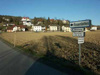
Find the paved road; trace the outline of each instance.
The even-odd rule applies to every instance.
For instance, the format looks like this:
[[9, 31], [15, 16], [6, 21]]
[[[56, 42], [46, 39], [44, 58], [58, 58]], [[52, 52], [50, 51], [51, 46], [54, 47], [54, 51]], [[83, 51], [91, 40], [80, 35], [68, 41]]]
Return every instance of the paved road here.
[[24, 55], [10, 47], [1, 41], [0, 42], [0, 75], [67, 75], [54, 69], [48, 66], [38, 62]]

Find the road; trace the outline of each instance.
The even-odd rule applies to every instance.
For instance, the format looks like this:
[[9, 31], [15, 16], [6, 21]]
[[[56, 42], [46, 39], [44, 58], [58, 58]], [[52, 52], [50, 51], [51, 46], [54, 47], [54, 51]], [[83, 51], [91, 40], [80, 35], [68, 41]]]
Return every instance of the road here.
[[67, 75], [69, 74], [65, 74], [59, 71], [57, 71], [57, 70], [50, 67], [41, 63], [37, 62], [37, 61], [30, 58], [31, 57], [25, 56], [25, 55], [21, 53], [16, 50], [13, 49], [15, 48], [12, 48], [6, 44], [1, 41], [0, 42], [0, 75]]

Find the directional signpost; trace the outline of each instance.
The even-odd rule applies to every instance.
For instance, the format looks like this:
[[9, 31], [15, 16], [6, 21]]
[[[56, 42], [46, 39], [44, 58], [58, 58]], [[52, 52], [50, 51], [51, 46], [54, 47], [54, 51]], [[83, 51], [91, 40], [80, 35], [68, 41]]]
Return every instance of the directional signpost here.
[[90, 27], [91, 25], [91, 20], [83, 20], [79, 21], [74, 21], [70, 22], [70, 27], [73, 28], [79, 28], [82, 27], [80, 28], [84, 27], [82, 28], [86, 27]]
[[85, 35], [85, 32], [73, 32], [73, 36], [82, 37], [86, 36]]
[[85, 30], [85, 28], [72, 28], [72, 32], [84, 32]]
[[80, 21], [74, 21], [70, 22], [70, 26], [72, 33], [73, 31], [73, 36], [74, 36], [78, 37], [79, 51], [79, 65], [81, 65], [81, 44], [84, 43], [85, 31], [85, 27], [90, 27], [91, 25], [91, 20], [82, 20]]
[[84, 43], [84, 37], [78, 37], [78, 44], [80, 44]]

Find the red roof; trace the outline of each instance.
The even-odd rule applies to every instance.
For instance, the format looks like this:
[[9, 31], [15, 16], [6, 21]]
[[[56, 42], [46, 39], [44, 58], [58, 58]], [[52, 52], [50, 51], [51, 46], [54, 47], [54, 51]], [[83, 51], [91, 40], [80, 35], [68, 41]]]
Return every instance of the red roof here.
[[13, 27], [7, 27], [7, 30], [13, 30]]
[[54, 19], [50, 19], [50, 21], [54, 21]]
[[16, 27], [24, 28], [28, 27], [24, 25], [19, 25]]
[[29, 17], [22, 17], [25, 19], [29, 19]]

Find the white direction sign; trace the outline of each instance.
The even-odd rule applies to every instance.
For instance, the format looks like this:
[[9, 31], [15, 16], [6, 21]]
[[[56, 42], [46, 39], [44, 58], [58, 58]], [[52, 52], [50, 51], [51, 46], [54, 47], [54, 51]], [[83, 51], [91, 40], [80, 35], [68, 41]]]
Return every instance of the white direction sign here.
[[78, 44], [80, 44], [84, 43], [84, 37], [78, 37]]
[[71, 28], [82, 27], [80, 28], [85, 27], [90, 27], [91, 24], [91, 20], [81, 20], [79, 21], [74, 21], [70, 22], [70, 26]]
[[85, 36], [85, 32], [73, 32], [73, 36], [80, 37], [84, 37]]
[[72, 32], [84, 32], [85, 30], [85, 28], [72, 28]]

